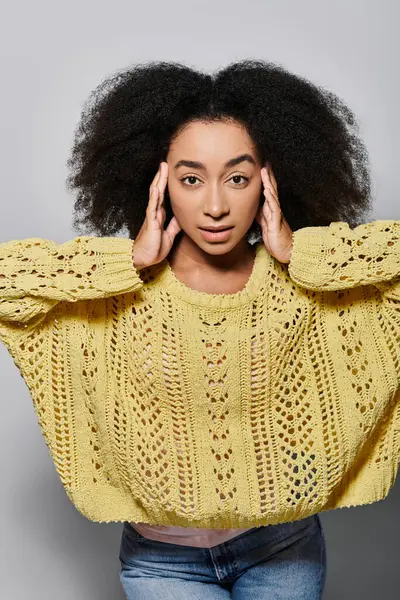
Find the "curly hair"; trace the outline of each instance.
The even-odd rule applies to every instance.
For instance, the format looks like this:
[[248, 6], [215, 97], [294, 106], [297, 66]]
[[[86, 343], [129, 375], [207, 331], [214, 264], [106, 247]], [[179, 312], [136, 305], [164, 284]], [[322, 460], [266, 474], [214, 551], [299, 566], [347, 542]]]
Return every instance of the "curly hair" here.
[[[165, 161], [171, 143], [183, 127], [193, 121], [234, 120], [244, 125], [252, 140], [261, 164], [270, 161], [278, 186], [279, 199], [283, 214], [293, 231], [302, 227], [328, 225], [333, 221], [345, 220], [352, 228], [364, 220], [366, 211], [371, 209], [371, 187], [368, 152], [358, 134], [359, 126], [354, 113], [333, 93], [273, 63], [260, 60], [243, 60], [231, 64], [211, 75], [179, 63], [160, 61], [134, 65], [116, 72], [102, 81], [92, 92], [84, 105], [67, 165], [70, 169], [66, 187], [77, 194], [74, 206], [74, 227], [79, 231], [111, 236], [126, 228], [131, 239], [136, 237], [144, 221], [149, 198], [149, 187], [161, 161]], [[246, 238], [261, 239], [261, 226], [254, 220]], [[167, 188], [165, 198], [166, 225], [173, 216]]]

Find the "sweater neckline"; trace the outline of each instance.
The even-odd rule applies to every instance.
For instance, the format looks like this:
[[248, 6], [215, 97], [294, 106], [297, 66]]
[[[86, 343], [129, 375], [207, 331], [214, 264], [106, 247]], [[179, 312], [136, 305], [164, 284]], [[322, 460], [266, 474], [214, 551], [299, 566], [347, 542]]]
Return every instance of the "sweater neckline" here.
[[233, 308], [246, 303], [253, 299], [258, 293], [260, 289], [267, 272], [268, 259], [273, 259], [267, 251], [263, 242], [256, 242], [254, 260], [252, 270], [244, 288], [236, 292], [228, 294], [216, 294], [195, 290], [189, 287], [178, 279], [172, 270], [167, 258], [161, 263], [162, 267], [160, 275], [160, 279], [171, 294], [178, 297], [187, 302], [194, 305], [218, 308]]

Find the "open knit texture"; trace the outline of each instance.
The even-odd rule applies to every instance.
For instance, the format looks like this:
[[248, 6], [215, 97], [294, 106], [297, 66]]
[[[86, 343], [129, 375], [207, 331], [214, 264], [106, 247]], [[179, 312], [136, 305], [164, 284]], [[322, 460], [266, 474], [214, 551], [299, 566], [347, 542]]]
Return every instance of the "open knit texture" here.
[[158, 525], [206, 528], [244, 528], [297, 520], [320, 511], [375, 502], [387, 496], [397, 474], [400, 450], [400, 220], [377, 220], [351, 229], [346, 222], [334, 222], [325, 227], [305, 227], [294, 232], [291, 263], [283, 265], [268, 253], [263, 243], [257, 243], [253, 270], [244, 288], [234, 294], [211, 294], [193, 290], [177, 279], [167, 260], [139, 271], [133, 265], [131, 238], [81, 236], [60, 245], [39, 237], [0, 243], [0, 335], [28, 387], [42, 433], [65, 491], [79, 512], [96, 522], [127, 521]]

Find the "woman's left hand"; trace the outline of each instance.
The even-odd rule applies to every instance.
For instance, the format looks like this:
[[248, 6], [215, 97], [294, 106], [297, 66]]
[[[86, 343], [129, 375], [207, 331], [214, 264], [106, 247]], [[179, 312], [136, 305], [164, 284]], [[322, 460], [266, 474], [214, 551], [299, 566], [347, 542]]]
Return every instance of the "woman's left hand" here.
[[261, 226], [263, 241], [269, 253], [275, 257], [279, 262], [286, 263], [290, 262], [293, 244], [293, 240], [292, 231], [281, 210], [278, 197], [277, 183], [271, 168], [268, 163], [267, 166], [261, 169], [261, 176], [264, 188], [265, 201], [259, 210], [255, 218]]

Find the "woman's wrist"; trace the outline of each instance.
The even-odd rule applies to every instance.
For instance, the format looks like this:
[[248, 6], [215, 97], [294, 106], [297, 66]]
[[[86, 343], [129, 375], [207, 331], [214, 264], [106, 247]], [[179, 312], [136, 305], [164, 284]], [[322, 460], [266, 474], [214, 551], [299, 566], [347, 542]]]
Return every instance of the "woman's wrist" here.
[[132, 253], [132, 257], [133, 267], [138, 270], [139, 270], [145, 267], [145, 265], [140, 261], [140, 257], [137, 256], [137, 251], [135, 255], [135, 245], [133, 240]]

